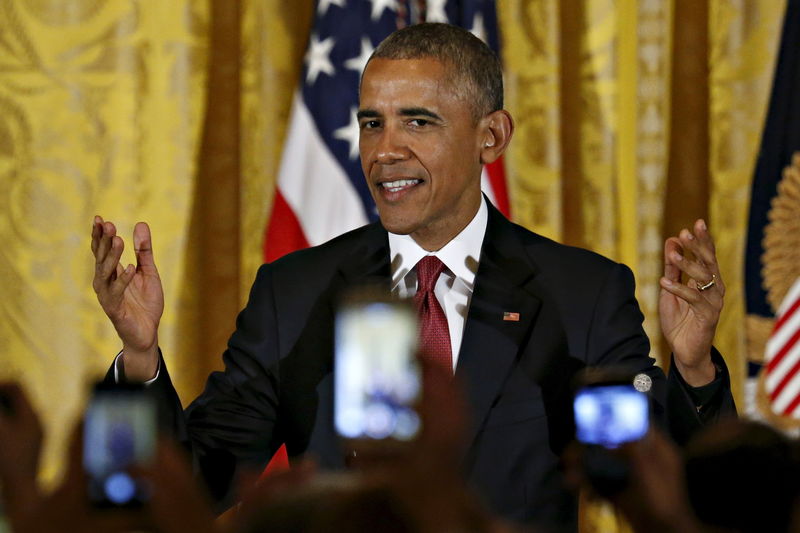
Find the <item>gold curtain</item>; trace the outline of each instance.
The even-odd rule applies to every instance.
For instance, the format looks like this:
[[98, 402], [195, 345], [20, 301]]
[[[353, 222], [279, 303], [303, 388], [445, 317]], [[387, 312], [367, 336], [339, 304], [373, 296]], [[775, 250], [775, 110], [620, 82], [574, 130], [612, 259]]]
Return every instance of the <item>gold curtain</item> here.
[[[172, 0], [168, 2], [87, 0], [11, 0], [0, 3], [0, 281], [0, 377], [23, 380], [47, 424], [46, 478], [55, 476], [66, 432], [83, 404], [88, 382], [103, 373], [118, 348], [116, 335], [97, 304], [91, 286], [90, 222], [96, 212], [115, 222], [128, 244], [135, 221], [148, 220], [167, 299], [160, 340], [181, 397], [192, 399], [217, 360], [262, 257], [262, 243], [287, 117], [313, 14], [313, 0]], [[729, 291], [716, 342], [729, 361], [737, 399], [741, 399], [745, 355], [743, 335], [742, 264], [750, 180], [767, 101], [785, 0], [498, 0], [509, 107], [518, 126], [507, 160], [514, 219], [527, 227], [561, 241], [590, 248], [632, 266], [655, 355], [663, 357], [656, 312], [663, 237], [707, 215]]]
[[122, 260], [133, 263], [130, 235], [135, 221], [148, 220], [153, 232], [155, 257], [165, 286], [166, 308], [160, 330], [160, 341], [180, 394], [185, 401], [197, 395], [208, 372], [219, 365], [218, 359], [261, 258], [261, 242], [293, 88], [299, 72], [312, 12], [311, 2], [192, 0], [114, 2], [99, 0], [15, 0], [0, 3], [0, 236], [5, 244], [0, 249], [0, 379], [20, 379], [45, 419], [45, 478], [52, 479], [58, 471], [65, 438], [84, 403], [89, 383], [104, 373], [120, 343], [100, 309], [90, 286], [94, 267], [88, 242], [92, 216], [98, 213], [115, 222], [128, 247]]
[[[518, 128], [507, 156], [513, 217], [526, 227], [566, 243], [588, 247], [631, 266], [637, 279], [637, 296], [645, 316], [645, 328], [653, 344], [653, 354], [663, 365], [666, 352], [661, 337], [657, 313], [658, 283], [663, 267], [663, 240], [702, 216], [707, 220], [716, 240], [718, 259], [727, 285], [726, 304], [715, 341], [731, 369], [735, 397], [741, 406], [746, 364], [744, 339], [743, 260], [751, 179], [771, 84], [785, 0], [710, 0], [499, 0], [508, 103]], [[614, 513], [606, 506], [586, 505], [581, 517], [581, 531], [614, 531], [621, 527]]]

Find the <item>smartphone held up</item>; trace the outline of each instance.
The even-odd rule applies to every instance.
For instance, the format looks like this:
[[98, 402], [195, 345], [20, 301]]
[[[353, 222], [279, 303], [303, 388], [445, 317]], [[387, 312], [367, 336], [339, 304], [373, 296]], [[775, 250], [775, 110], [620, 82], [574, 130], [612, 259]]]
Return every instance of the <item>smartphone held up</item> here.
[[155, 403], [142, 386], [100, 383], [95, 386], [86, 414], [84, 428], [83, 459], [84, 469], [86, 473], [88, 497], [93, 506], [101, 508], [134, 508], [142, 506], [148, 499], [150, 488], [130, 471], [132, 467], [148, 464], [155, 453], [157, 422]]
[[624, 457], [615, 450], [624, 444], [638, 441], [645, 437], [650, 427], [650, 400], [647, 393], [639, 390], [634, 385], [635, 381], [646, 381], [650, 378], [645, 375], [634, 376], [625, 372], [605, 369], [590, 369], [580, 379], [574, 398], [574, 416], [577, 441], [582, 444], [582, 457], [583, 471], [594, 490], [601, 496], [610, 497], [626, 488], [629, 484], [630, 466]]
[[418, 331], [416, 312], [410, 303], [385, 297], [376, 297], [374, 292], [362, 291], [348, 295], [337, 311], [335, 326], [335, 411], [334, 416], [336, 431], [344, 440], [364, 442], [403, 442], [411, 440], [419, 434], [421, 423], [416, 407], [421, 393], [420, 372], [416, 357]]

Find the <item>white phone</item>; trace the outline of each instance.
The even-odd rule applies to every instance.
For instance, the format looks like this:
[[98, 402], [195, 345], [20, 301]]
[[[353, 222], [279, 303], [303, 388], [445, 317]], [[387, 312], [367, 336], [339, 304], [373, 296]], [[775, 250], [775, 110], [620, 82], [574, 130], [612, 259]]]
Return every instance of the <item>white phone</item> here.
[[376, 300], [362, 295], [346, 299], [337, 312], [335, 327], [335, 426], [338, 434], [344, 439], [409, 441], [416, 437], [422, 427], [416, 407], [421, 393], [421, 373], [417, 362], [418, 324], [416, 311], [409, 302], [385, 298]]

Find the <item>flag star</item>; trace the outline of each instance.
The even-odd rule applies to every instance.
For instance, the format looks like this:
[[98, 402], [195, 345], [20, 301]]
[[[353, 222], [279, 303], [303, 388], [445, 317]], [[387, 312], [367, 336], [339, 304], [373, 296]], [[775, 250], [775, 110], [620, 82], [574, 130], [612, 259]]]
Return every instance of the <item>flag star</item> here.
[[487, 33], [482, 13], [476, 13], [473, 21], [473, 25], [470, 32], [487, 44]]
[[344, 9], [346, 0], [320, 0], [318, 6], [318, 13], [323, 16], [325, 15], [328, 9], [331, 5], [335, 5]]
[[305, 60], [308, 65], [306, 79], [306, 83], [313, 84], [321, 71], [333, 77], [335, 71], [334, 67], [330, 60], [329, 56], [335, 42], [334, 37], [330, 37], [320, 42], [318, 36], [314, 34], [311, 37], [311, 41], [308, 52], [306, 53]]
[[360, 129], [356, 113], [356, 107], [351, 107], [351, 119], [349, 124], [334, 131], [333, 136], [338, 139], [348, 142], [350, 144], [349, 151], [349, 157], [352, 161], [357, 158], [359, 153], [359, 143]]
[[448, 23], [447, 15], [445, 10], [446, 0], [428, 0], [426, 8], [426, 22], [435, 22]]
[[396, 0], [371, 0], [372, 4], [371, 19], [374, 21], [378, 20], [382, 15], [385, 9], [391, 9], [397, 12], [397, 4]]
[[347, 68], [355, 71], [359, 74], [362, 73], [374, 49], [369, 38], [367, 37], [362, 37], [361, 44], [361, 50], [360, 55], [347, 60], [344, 63]]

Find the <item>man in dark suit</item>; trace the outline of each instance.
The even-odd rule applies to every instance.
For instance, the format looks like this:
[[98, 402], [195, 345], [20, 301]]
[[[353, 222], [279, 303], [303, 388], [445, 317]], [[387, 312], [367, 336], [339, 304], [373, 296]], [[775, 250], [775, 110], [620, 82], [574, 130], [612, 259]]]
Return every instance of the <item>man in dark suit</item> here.
[[[98, 262], [93, 288], [124, 343], [111, 374], [118, 379], [147, 382], [169, 404], [176, 434], [191, 446], [199, 468], [217, 498], [224, 498], [237, 468], [264, 464], [282, 442], [292, 458], [311, 452], [327, 467], [342, 467], [345, 459], [332, 426], [332, 359], [334, 306], [342, 290], [368, 282], [382, 284], [397, 295], [411, 297], [417, 292], [418, 261], [432, 256], [443, 270], [435, 281], [433, 307], [446, 318], [447, 341], [444, 357], [466, 389], [471, 418], [464, 460], [465, 475], [496, 511], [510, 518], [574, 528], [576, 501], [563, 487], [557, 459], [565, 443], [572, 438], [570, 381], [577, 371], [588, 366], [616, 366], [636, 375], [677, 434], [688, 433], [708, 417], [732, 408], [724, 363], [710, 347], [722, 305], [723, 287], [710, 236], [702, 221], [666, 242], [661, 312], [662, 328], [673, 351], [675, 372], [668, 378], [652, 363], [629, 269], [588, 251], [563, 246], [510, 223], [480, 195], [481, 166], [500, 157], [514, 132], [511, 116], [503, 109], [500, 61], [481, 41], [462, 29], [440, 24], [422, 24], [396, 32], [376, 49], [362, 76], [359, 111], [361, 164], [380, 215], [380, 223], [359, 228], [320, 246], [292, 254], [260, 269], [224, 356], [225, 371], [212, 374], [202, 395], [183, 413], [157, 346], [157, 327], [164, 305], [146, 224], [138, 224], [133, 234], [138, 267], [118, 265], [123, 245], [112, 224], [96, 217], [91, 246]], [[681, 284], [682, 271], [692, 280]], [[683, 256], [688, 249], [697, 259]]]

